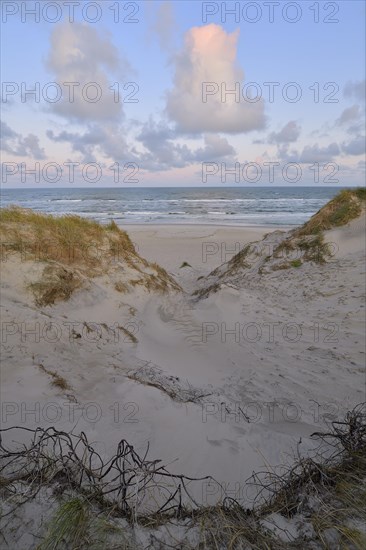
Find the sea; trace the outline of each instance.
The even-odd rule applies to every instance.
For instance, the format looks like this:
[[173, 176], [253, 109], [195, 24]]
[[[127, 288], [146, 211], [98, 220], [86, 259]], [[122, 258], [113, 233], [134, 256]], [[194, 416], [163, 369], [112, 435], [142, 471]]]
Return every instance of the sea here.
[[2, 189], [0, 195], [1, 207], [15, 205], [41, 212], [56, 215], [72, 214], [95, 220], [103, 224], [113, 220], [119, 225], [132, 224], [205, 224], [255, 226], [294, 226], [304, 223], [339, 191], [340, 187], [227, 187], [223, 188], [166, 187], [162, 188], [94, 188]]

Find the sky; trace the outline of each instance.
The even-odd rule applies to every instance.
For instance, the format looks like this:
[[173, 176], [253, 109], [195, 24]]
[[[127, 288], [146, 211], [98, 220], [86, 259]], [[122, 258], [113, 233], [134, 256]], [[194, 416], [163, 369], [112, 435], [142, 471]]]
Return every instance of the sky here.
[[157, 1], [1, 1], [2, 14], [1, 124], [2, 134], [2, 187], [97, 187], [305, 185], [340, 186], [362, 185], [365, 177], [365, 4], [361, 1], [320, 2], [254, 1], [243, 2]]

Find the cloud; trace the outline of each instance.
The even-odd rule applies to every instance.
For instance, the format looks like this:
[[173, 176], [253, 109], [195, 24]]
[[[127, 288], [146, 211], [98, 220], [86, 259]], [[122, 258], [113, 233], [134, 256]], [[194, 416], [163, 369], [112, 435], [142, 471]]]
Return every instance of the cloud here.
[[[110, 84], [109, 74], [121, 74], [123, 66], [126, 70], [127, 66], [120, 58], [117, 50], [108, 37], [104, 38], [98, 33], [97, 29], [85, 24], [76, 22], [72, 23], [63, 23], [56, 26], [51, 35], [51, 45], [46, 67], [55, 75], [55, 80], [62, 88], [62, 99], [52, 104], [52, 111], [73, 121], [84, 121], [113, 120], [120, 117], [122, 113], [121, 97], [116, 103], [113, 91], [109, 89]], [[80, 84], [74, 87], [74, 101], [71, 101], [72, 97], [71, 85], [65, 87], [64, 82]], [[94, 83], [98, 86], [93, 85], [85, 87], [89, 83]], [[95, 100], [101, 92], [100, 99]]]
[[70, 144], [72, 151], [81, 153], [83, 163], [96, 162], [96, 157], [94, 153], [94, 148], [98, 146], [102, 137], [100, 131], [94, 128], [94, 130], [89, 131], [84, 134], [62, 131], [56, 136], [52, 130], [47, 130], [46, 134], [49, 139], [57, 143], [65, 142]]
[[355, 105], [345, 109], [341, 114], [341, 116], [336, 120], [336, 124], [340, 126], [348, 124], [350, 122], [357, 120], [361, 117], [362, 113], [360, 107], [360, 106], [355, 104]]
[[141, 132], [137, 137], [137, 141], [141, 142], [146, 151], [140, 154], [140, 159], [144, 168], [152, 170], [165, 170], [172, 167], [183, 167], [192, 161], [192, 153], [186, 145], [182, 145], [172, 142], [175, 138], [175, 132], [171, 129], [163, 122], [155, 123], [151, 116], [149, 121], [143, 125]]
[[100, 156], [122, 163], [135, 161], [135, 157], [126, 143], [122, 129], [113, 124], [95, 124], [88, 127], [90, 128], [84, 133], [62, 131], [56, 136], [52, 130], [47, 130], [46, 134], [53, 142], [65, 142], [70, 144], [72, 150], [81, 154], [80, 161], [84, 163], [97, 162]]
[[137, 137], [137, 140], [143, 143], [144, 146], [151, 151], [158, 152], [161, 147], [169, 141], [175, 139], [175, 132], [170, 128], [163, 122], [157, 123], [150, 117], [148, 122], [144, 124], [140, 133]]
[[325, 147], [321, 147], [317, 144], [310, 146], [305, 146], [300, 156], [300, 163], [324, 163], [332, 161], [334, 157], [340, 153], [339, 145], [334, 142]]
[[205, 161], [214, 161], [231, 160], [236, 156], [236, 152], [234, 148], [228, 143], [227, 139], [216, 134], [205, 134], [204, 139], [205, 147], [197, 150], [194, 154], [195, 159], [200, 162]]
[[301, 132], [301, 128], [296, 121], [290, 121], [277, 133], [273, 132], [269, 135], [268, 140], [269, 143], [286, 143], [295, 142], [298, 138]]
[[31, 133], [24, 137], [20, 134], [19, 134], [9, 127], [7, 123], [0, 121], [1, 133], [2, 137], [1, 144], [1, 149], [16, 156], [31, 157], [38, 160], [45, 159], [46, 157], [44, 150], [39, 144], [39, 138], [35, 135]]
[[[214, 24], [192, 28], [186, 33], [184, 49], [174, 59], [175, 69], [174, 86], [167, 94], [166, 112], [171, 121], [175, 122], [177, 131], [190, 134], [215, 133], [243, 133], [265, 127], [264, 104], [262, 99], [256, 102], [245, 101], [240, 90], [237, 98], [232, 94], [227, 94], [222, 102], [219, 88], [226, 85], [226, 90], [231, 90], [242, 85], [244, 74], [241, 68], [236, 64], [237, 44], [239, 32], [227, 33], [221, 26]], [[202, 88], [204, 83], [214, 83], [216, 94], [207, 96], [207, 102], [203, 101]]]
[[157, 35], [161, 49], [164, 50], [169, 50], [171, 47], [174, 34], [176, 31], [177, 25], [175, 20], [174, 11], [173, 5], [171, 1], [163, 1], [158, 7], [156, 11], [155, 17], [155, 21], [151, 27], [151, 30]]
[[308, 145], [303, 148], [302, 152], [298, 152], [297, 150], [288, 151], [288, 145], [286, 144], [279, 148], [279, 155], [284, 162], [288, 162], [308, 164], [332, 162], [337, 155], [340, 154], [340, 149], [337, 143], [333, 142], [327, 146], [322, 147], [317, 144], [312, 145]]
[[344, 88], [344, 96], [358, 99], [362, 101], [365, 101], [366, 88], [366, 82], [365, 80], [362, 80], [358, 81], [348, 81]]
[[200, 162], [213, 160], [218, 161], [226, 159], [233, 159], [236, 154], [235, 149], [228, 143], [227, 139], [215, 134], [206, 134], [203, 136], [204, 140], [204, 147], [193, 150], [185, 144], [176, 143], [177, 136], [175, 131], [169, 127], [163, 122], [155, 123], [151, 117], [148, 122], [143, 126], [141, 131], [137, 138], [143, 145], [146, 151], [140, 154], [140, 163], [145, 169], [154, 170], [166, 170], [170, 168], [182, 168]]
[[352, 155], [360, 155], [365, 153], [366, 145], [366, 143], [365, 136], [359, 135], [352, 140], [348, 143], [342, 143], [342, 151], [347, 154]]
[[356, 104], [346, 109], [341, 113], [341, 115], [336, 121], [335, 126], [346, 127], [347, 134], [358, 136], [362, 131], [365, 126], [365, 112], [360, 106]]
[[6, 141], [16, 138], [18, 135], [15, 131], [10, 128], [6, 122], [0, 121], [1, 129], [1, 134], [2, 138]]

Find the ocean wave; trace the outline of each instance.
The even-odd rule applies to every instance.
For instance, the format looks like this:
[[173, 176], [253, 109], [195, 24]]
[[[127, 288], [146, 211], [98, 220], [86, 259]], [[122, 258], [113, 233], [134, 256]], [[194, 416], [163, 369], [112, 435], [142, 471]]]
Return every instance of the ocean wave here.
[[204, 224], [215, 223], [225, 225], [299, 225], [308, 219], [336, 194], [337, 189], [317, 188], [313, 190], [304, 188], [248, 189], [231, 188], [218, 190], [210, 189], [166, 189], [134, 189], [66, 189], [1, 190], [2, 207], [15, 204], [58, 216], [67, 214], [77, 215], [104, 223], [113, 218], [123, 223], [181, 223]]
[[125, 211], [127, 212], [123, 212], [123, 214], [128, 215], [159, 215], [164, 214], [163, 212], [159, 211]]
[[47, 202], [63, 202], [61, 203], [68, 202], [84, 202], [82, 201], [86, 199], [67, 199], [51, 198], [53, 199], [48, 199]]

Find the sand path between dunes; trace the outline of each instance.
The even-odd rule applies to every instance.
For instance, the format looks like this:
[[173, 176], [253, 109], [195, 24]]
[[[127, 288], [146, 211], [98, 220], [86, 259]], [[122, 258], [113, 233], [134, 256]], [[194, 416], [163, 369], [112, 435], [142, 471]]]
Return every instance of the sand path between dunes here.
[[[106, 278], [94, 279], [89, 288], [75, 293], [69, 301], [38, 309], [23, 284], [38, 267], [14, 258], [4, 263], [2, 279], [2, 375], [3, 427], [49, 425], [77, 432], [84, 430], [102, 454], [111, 455], [119, 439], [126, 438], [141, 454], [150, 442], [150, 459], [161, 459], [174, 472], [194, 476], [212, 475], [241, 501], [248, 502], [245, 481], [253, 471], [291, 460], [295, 450], [306, 452], [316, 446], [309, 436], [331, 419], [364, 400], [364, 309], [365, 245], [362, 218], [345, 228], [326, 233], [327, 240], [337, 243], [338, 251], [327, 265], [306, 264], [299, 269], [282, 270], [250, 282], [240, 290], [228, 287], [200, 302], [193, 302], [189, 294], [198, 278], [230, 258], [238, 241], [242, 246], [268, 233], [268, 228], [180, 227], [176, 226], [132, 227], [128, 229], [142, 256], [159, 263], [175, 276], [186, 291], [182, 295], [158, 296], [137, 290], [132, 294], [117, 293]], [[195, 497], [205, 503], [221, 498], [220, 489], [201, 484], [191, 489]], [[57, 388], [39, 365], [57, 373], [67, 381], [68, 389]], [[202, 397], [196, 403], [172, 398], [168, 390], [175, 387], [180, 397], [194, 390]], [[110, 328], [117, 323], [129, 328], [139, 342], [133, 343], [124, 333], [117, 336]], [[168, 391], [146, 383], [146, 364]], [[85, 323], [106, 324], [99, 331], [85, 330]], [[43, 329], [50, 321], [59, 328], [54, 335]], [[210, 243], [209, 254], [203, 262], [202, 243]], [[70, 337], [69, 324], [73, 322], [80, 337]], [[191, 267], [179, 268], [185, 260]]]

